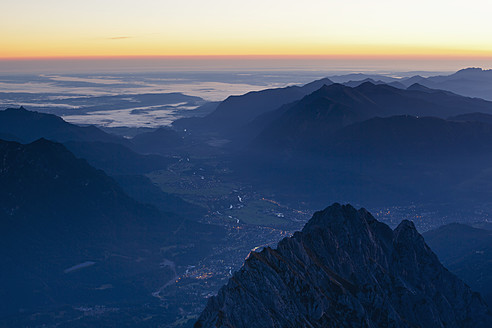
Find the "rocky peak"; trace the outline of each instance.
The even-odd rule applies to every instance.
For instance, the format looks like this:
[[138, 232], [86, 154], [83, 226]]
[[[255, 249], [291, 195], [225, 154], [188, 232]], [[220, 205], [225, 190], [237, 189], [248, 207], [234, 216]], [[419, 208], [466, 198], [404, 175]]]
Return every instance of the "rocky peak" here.
[[365, 209], [358, 210], [349, 205], [334, 204], [324, 210], [316, 213], [301, 231], [281, 241], [276, 249], [266, 248], [258, 253], [253, 252], [242, 267], [219, 292], [217, 296], [211, 299], [194, 327], [474, 327], [483, 327], [492, 325], [492, 318], [480, 295], [471, 291], [469, 287], [443, 267], [410, 221], [404, 221], [393, 231], [386, 225], [379, 222]]

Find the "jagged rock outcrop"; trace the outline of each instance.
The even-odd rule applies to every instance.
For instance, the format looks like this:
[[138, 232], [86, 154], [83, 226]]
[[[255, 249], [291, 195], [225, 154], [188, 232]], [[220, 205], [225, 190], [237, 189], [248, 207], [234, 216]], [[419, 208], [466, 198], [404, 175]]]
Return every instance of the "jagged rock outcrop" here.
[[334, 204], [323, 211], [317, 212], [301, 231], [279, 242], [277, 249], [266, 248], [259, 253], [252, 252], [243, 266], [219, 292], [217, 296], [211, 298], [196, 324], [195, 328], [210, 327], [376, 327], [492, 327], [492, 317], [482, 298], [443, 266], [410, 221], [404, 221], [394, 230], [379, 222], [365, 209], [357, 210], [349, 205]]

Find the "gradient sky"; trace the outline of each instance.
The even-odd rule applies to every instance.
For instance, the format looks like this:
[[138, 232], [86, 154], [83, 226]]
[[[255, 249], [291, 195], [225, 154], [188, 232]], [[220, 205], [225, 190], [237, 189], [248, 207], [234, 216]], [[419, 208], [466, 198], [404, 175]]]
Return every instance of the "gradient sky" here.
[[388, 0], [261, 0], [236, 1], [232, 0], [183, 0], [179, 1], [159, 0], [87, 0], [83, 1], [61, 0], [17, 0], [1, 2], [0, 8], [3, 15], [0, 21], [0, 58], [26, 58], [80, 56], [161, 56], [204, 55], [260, 55], [397, 56], [463, 56], [492, 57], [492, 2], [488, 0], [416, 0], [410, 1]]

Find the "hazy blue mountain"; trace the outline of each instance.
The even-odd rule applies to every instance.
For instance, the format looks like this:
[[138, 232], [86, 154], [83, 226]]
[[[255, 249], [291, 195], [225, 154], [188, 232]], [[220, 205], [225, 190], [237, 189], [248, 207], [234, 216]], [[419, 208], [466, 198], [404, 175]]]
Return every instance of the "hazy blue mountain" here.
[[365, 80], [369, 79], [374, 81], [379, 80], [385, 83], [389, 83], [399, 81], [399, 79], [398, 78], [390, 77], [384, 75], [376, 74], [353, 73], [349, 74], [347, 74], [331, 76], [328, 77], [330, 80], [336, 83], [345, 83], [351, 81], [358, 81]]
[[364, 83], [369, 82], [373, 84], [386, 84], [386, 83], [380, 80], [376, 80], [369, 78], [365, 78], [367, 79], [359, 80], [351, 80], [347, 82], [341, 83], [342, 84], [349, 87], [356, 87]]
[[260, 115], [278, 108], [283, 105], [293, 102], [300, 99], [304, 96], [315, 91], [325, 84], [333, 84], [329, 79], [321, 79], [302, 86], [291, 86], [283, 88], [269, 89], [251, 92], [240, 96], [231, 96], [219, 104], [215, 111], [202, 118], [181, 119], [172, 124], [179, 129], [189, 129], [193, 131], [198, 131], [212, 133], [234, 133], [236, 129], [246, 125]]
[[60, 142], [73, 141], [95, 141], [119, 143], [123, 143], [124, 139], [106, 133], [94, 126], [82, 127], [65, 122], [62, 118], [52, 114], [46, 114], [27, 110], [22, 107], [16, 109], [12, 108], [0, 111], [0, 133], [13, 135], [24, 142], [31, 142], [40, 138], [44, 138]]
[[[253, 142], [253, 147], [267, 148], [275, 152], [290, 152], [293, 148], [302, 151], [314, 148], [321, 149], [330, 143], [331, 135], [338, 130], [352, 123], [378, 116], [386, 117], [396, 115], [438, 116], [444, 118], [454, 114], [477, 110], [492, 112], [492, 102], [463, 97], [448, 92], [435, 90], [431, 93], [427, 90], [402, 90], [383, 84], [377, 85], [366, 82], [354, 88], [336, 84], [325, 86], [291, 106], [285, 106], [270, 114], [270, 118], [261, 116], [253, 122], [252, 126], [260, 126], [259, 119], [270, 122], [264, 126], [263, 130]], [[415, 127], [414, 133], [418, 134], [419, 127]], [[370, 146], [371, 142], [366, 142], [364, 146]], [[384, 121], [391, 125], [393, 121]], [[383, 142], [392, 142], [388, 139]], [[365, 142], [363, 138], [359, 141]]]
[[476, 228], [463, 224], [453, 223], [422, 234], [429, 245], [436, 253], [443, 264], [452, 272], [462, 279], [475, 290], [479, 291], [484, 297], [488, 304], [492, 304], [492, 231]]
[[[35, 310], [50, 310], [63, 305], [78, 306], [86, 304], [115, 304], [128, 302], [145, 303], [152, 299], [151, 294], [175, 276], [173, 265], [162, 265], [164, 260], [182, 264], [191, 263], [204, 254], [223, 236], [220, 228], [187, 221], [175, 214], [161, 212], [152, 206], [142, 204], [129, 197], [117, 183], [103, 172], [92, 167], [83, 159], [78, 159], [62, 145], [42, 139], [30, 144], [24, 145], [13, 142], [0, 141], [0, 253], [2, 261], [0, 298], [9, 302], [3, 302], [0, 312], [1, 322], [9, 315], [28, 315]], [[162, 250], [168, 246], [175, 251], [171, 253]]]
[[401, 89], [405, 89], [406, 87], [405, 85], [397, 81], [392, 82], [386, 83], [390, 86]]
[[405, 88], [406, 87], [401, 88], [410, 91], [418, 91], [425, 92], [431, 94], [445, 94], [449, 96], [461, 97], [463, 96], [458, 95], [455, 93], [449, 91], [437, 89], [432, 89], [418, 83], [415, 83]]
[[[8, 140], [26, 143], [42, 138], [64, 143], [76, 156], [86, 159], [90, 164], [110, 174], [139, 174], [165, 168], [171, 160], [160, 156], [152, 155], [141, 155], [131, 150], [126, 146], [132, 146], [130, 141], [103, 131], [94, 126], [82, 127], [66, 122], [61, 118], [52, 114], [37, 113], [20, 108], [0, 111], [0, 133]], [[169, 146], [161, 141], [163, 147]], [[139, 149], [138, 145], [135, 149]]]
[[379, 222], [365, 209], [357, 210], [349, 205], [334, 204], [322, 211], [316, 213], [301, 231], [281, 241], [275, 250], [267, 247], [260, 252], [251, 252], [243, 266], [215, 296], [211, 298], [195, 325], [196, 328], [215, 327], [438, 327], [486, 327], [492, 325], [492, 316], [481, 296], [473, 291], [462, 281], [443, 266], [410, 221], [405, 220], [394, 230]]
[[266, 125], [261, 133], [253, 142], [255, 147], [277, 151], [289, 151], [293, 148], [302, 148], [308, 143], [316, 143], [325, 139], [336, 131], [347, 125], [377, 115], [377, 109], [372, 102], [363, 95], [355, 91], [355, 89], [337, 84], [325, 86], [292, 105], [282, 107], [271, 114], [271, 118], [263, 116], [252, 122], [251, 126], [261, 126], [261, 121], [270, 121], [270, 124]]
[[301, 199], [318, 207], [327, 199], [341, 199], [357, 203], [390, 204], [411, 201], [454, 201], [458, 198], [469, 203], [485, 200], [492, 194], [492, 174], [490, 170], [492, 132], [489, 124], [477, 122], [451, 122], [444, 119], [457, 114], [480, 112], [492, 114], [492, 102], [457, 95], [447, 91], [426, 89], [415, 86], [409, 90], [399, 89], [383, 84], [377, 85], [367, 82], [353, 88], [337, 84], [327, 85], [297, 101], [261, 115], [243, 128], [235, 130], [240, 136], [235, 140], [252, 140], [245, 148], [237, 147], [234, 168], [243, 178], [291, 202]]
[[492, 100], [492, 70], [484, 70], [480, 68], [467, 68], [450, 75], [434, 76], [425, 78], [420, 76], [416, 76], [399, 81], [404, 85], [409, 86], [415, 83], [418, 83], [429, 88], [447, 90], [462, 95], [472, 97], [477, 97], [489, 100]]
[[369, 78], [365, 78], [367, 79], [359, 80], [349, 80], [351, 81], [340, 83], [342, 84], [349, 87], [356, 87], [364, 83], [369, 82], [373, 84], [386, 84], [393, 87], [400, 89], [406, 89], [405, 85], [397, 81], [389, 82], [385, 82], [380, 79], [374, 80], [376, 79]]

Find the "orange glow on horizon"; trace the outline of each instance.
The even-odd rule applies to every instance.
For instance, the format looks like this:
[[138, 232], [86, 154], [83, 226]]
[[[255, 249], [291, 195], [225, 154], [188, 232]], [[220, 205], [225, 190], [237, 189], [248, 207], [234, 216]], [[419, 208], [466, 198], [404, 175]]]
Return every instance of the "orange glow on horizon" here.
[[137, 3], [131, 0], [88, 0], [81, 2], [54, 0], [43, 2], [31, 0], [6, 1], [3, 11], [5, 16], [0, 22], [0, 59], [47, 59], [155, 58], [230, 58], [259, 58], [276, 57], [280, 58], [405, 59], [431, 59], [482, 58], [492, 57], [492, 44], [489, 36], [492, 25], [489, 15], [492, 5], [489, 0], [448, 1], [444, 0], [402, 2], [391, 0], [369, 2], [365, 0], [337, 1], [309, 0], [304, 3], [294, 0], [283, 0], [236, 2], [224, 0], [173, 2], [142, 0]]
[[425, 53], [415, 52], [404, 53], [400, 52], [390, 53], [377, 52], [371, 53], [349, 53], [327, 54], [285, 54], [281, 53], [267, 54], [176, 54], [170, 55], [148, 54], [137, 54], [129, 55], [115, 54], [97, 55], [93, 54], [81, 55], [34, 55], [4, 56], [0, 55], [0, 60], [4, 61], [41, 60], [103, 60], [136, 59], [169, 59], [192, 60], [198, 59], [203, 60], [240, 60], [289, 59], [297, 59], [304, 60], [311, 59], [344, 60], [348, 59], [361, 60], [421, 60], [432, 59], [455, 60], [478, 59], [492, 59], [492, 51], [479, 51], [475, 52], [463, 50], [454, 52], [438, 51]]

